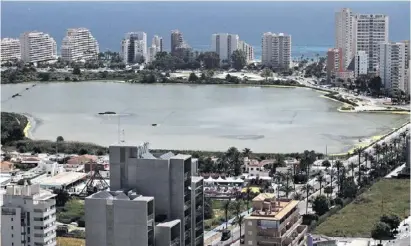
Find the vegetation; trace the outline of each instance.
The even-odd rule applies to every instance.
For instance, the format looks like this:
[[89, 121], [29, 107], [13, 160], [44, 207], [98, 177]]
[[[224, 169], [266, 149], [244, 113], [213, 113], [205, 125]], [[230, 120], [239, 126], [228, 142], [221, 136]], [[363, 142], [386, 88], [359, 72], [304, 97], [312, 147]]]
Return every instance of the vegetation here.
[[77, 238], [61, 237], [57, 237], [57, 246], [84, 246], [85, 244], [85, 239]]
[[[365, 192], [354, 200], [353, 202], [342, 209], [334, 215], [330, 217], [316, 228], [316, 233], [337, 237], [341, 236], [360, 237], [370, 237], [372, 228], [378, 221], [381, 216], [386, 213], [396, 215], [402, 219], [409, 215], [410, 193], [409, 195], [410, 185], [409, 180], [389, 179], [383, 179], [372, 186], [370, 190]], [[360, 220], [357, 218], [363, 218]]]
[[232, 67], [238, 71], [239, 71], [244, 68], [247, 64], [247, 60], [245, 52], [241, 50], [235, 50], [231, 56], [231, 61]]
[[6, 145], [14, 141], [22, 140], [25, 139], [24, 133], [24, 129], [26, 126], [28, 122], [27, 118], [23, 115], [14, 113], [5, 112], [1, 112], [1, 143], [2, 145]]
[[69, 224], [73, 222], [77, 222], [79, 226], [85, 227], [84, 220], [84, 201], [72, 198], [72, 199], [67, 202], [62, 210], [62, 211], [57, 213], [57, 221], [65, 224]]
[[337, 100], [344, 103], [354, 106], [358, 106], [357, 104], [349, 100], [344, 98], [340, 95], [339, 94], [338, 92], [331, 92], [323, 96], [328, 97], [332, 99]]
[[77, 154], [81, 155], [88, 154], [103, 155], [108, 153], [108, 148], [104, 147], [91, 143], [80, 142], [72, 141], [56, 142], [47, 140], [35, 140], [27, 139], [25, 140], [21, 140], [14, 142], [7, 147], [10, 149], [17, 149], [21, 153], [29, 152], [36, 153], [53, 153], [60, 152], [58, 153]]

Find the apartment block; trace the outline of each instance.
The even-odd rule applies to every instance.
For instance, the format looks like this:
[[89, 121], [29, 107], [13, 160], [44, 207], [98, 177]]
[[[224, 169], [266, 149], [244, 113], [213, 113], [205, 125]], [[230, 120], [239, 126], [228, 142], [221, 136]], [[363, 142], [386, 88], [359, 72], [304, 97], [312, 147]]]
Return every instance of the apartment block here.
[[174, 54], [176, 50], [177, 47], [181, 46], [184, 42], [183, 33], [178, 30], [172, 30], [171, 33], [171, 54]]
[[20, 40], [18, 39], [8, 38], [4, 38], [2, 39], [1, 40], [1, 62], [4, 62], [16, 60], [20, 60], [21, 58], [21, 47]]
[[22, 246], [35, 245], [33, 246], [44, 245], [51, 246], [56, 245], [56, 219], [55, 196], [52, 192], [40, 189], [39, 184], [31, 185], [26, 182], [22, 185], [14, 185], [6, 187], [6, 192], [3, 196], [3, 204], [1, 208], [1, 245], [8, 246]]
[[248, 44], [245, 42], [240, 40], [239, 43], [239, 48], [237, 48], [241, 50], [245, 53], [247, 60], [247, 64], [248, 64], [254, 61], [254, 50], [253, 46]]
[[176, 246], [180, 245], [181, 235], [180, 236], [181, 228], [181, 224], [179, 220], [175, 220], [171, 221], [157, 224], [155, 228], [155, 240], [156, 246]]
[[219, 55], [220, 61], [226, 61], [228, 64], [231, 60], [231, 56], [233, 52], [239, 48], [239, 41], [240, 43], [239, 36], [236, 34], [220, 33], [218, 34], [213, 34], [212, 37], [212, 51], [216, 52]]
[[163, 52], [163, 38], [157, 35], [155, 35], [152, 40], [152, 44], [151, 47], [155, 47], [157, 52]]
[[90, 196], [85, 199], [86, 236], [86, 246], [114, 246], [118, 245], [125, 246], [135, 246], [137, 241], [139, 246], [155, 246], [154, 227], [155, 227], [154, 216], [154, 198], [143, 196], [132, 190], [127, 191], [101, 191]]
[[385, 15], [381, 14], [355, 14], [356, 41], [355, 46], [355, 51], [365, 51], [368, 57], [368, 71], [372, 73], [378, 72], [379, 59], [380, 51], [379, 53], [380, 43], [388, 43], [389, 27], [389, 17]]
[[368, 56], [365, 51], [358, 51], [354, 58], [354, 77], [356, 78], [361, 75], [366, 75], [368, 71]]
[[33, 62], [39, 62], [52, 60], [57, 59], [57, 46], [55, 40], [48, 34], [41, 32], [35, 31], [30, 32], [26, 32], [20, 35], [21, 53], [21, 58], [23, 61], [28, 63]]
[[356, 33], [355, 28], [354, 13], [348, 8], [344, 8], [340, 11], [335, 13], [335, 48], [341, 49], [342, 55], [342, 60], [343, 68], [346, 69], [349, 65], [355, 53], [355, 39]]
[[145, 62], [148, 61], [147, 38], [147, 34], [144, 32], [130, 32], [125, 35], [125, 37], [121, 43], [121, 54], [120, 54], [125, 64], [129, 64], [140, 63], [144, 60]]
[[98, 58], [99, 48], [98, 42], [93, 36], [89, 30], [85, 28], [69, 28], [66, 33], [66, 35], [63, 39], [61, 49], [61, 59], [68, 61], [81, 61], [94, 60]]
[[298, 204], [299, 201], [288, 199], [279, 199], [274, 197], [274, 194], [266, 193], [262, 193], [253, 199], [252, 202], [253, 211], [249, 216], [245, 217], [245, 234], [244, 239], [245, 245], [256, 246], [270, 246], [274, 245], [289, 246], [301, 246], [305, 245], [306, 239], [307, 226], [301, 224], [302, 222], [302, 218], [299, 213]]
[[405, 66], [406, 62], [406, 50], [404, 42], [392, 42], [380, 44], [379, 51], [380, 51], [379, 58], [379, 76], [381, 77], [384, 87], [392, 93], [396, 91], [401, 90], [405, 92], [407, 91], [405, 78], [407, 74], [407, 70]]
[[279, 68], [286, 69], [290, 68], [291, 62], [291, 36], [281, 33], [277, 34], [269, 32], [263, 34], [262, 41], [262, 64], [268, 66], [275, 68]]
[[335, 48], [333, 49], [329, 49], [327, 52], [327, 81], [329, 82], [331, 81], [333, 76], [337, 77], [339, 73], [343, 72], [345, 70], [344, 67], [344, 58], [342, 50], [342, 48]]
[[180, 245], [202, 245], [203, 229], [200, 225], [201, 219], [198, 215], [203, 206], [202, 178], [193, 177], [192, 172], [193, 162], [191, 156], [187, 155], [175, 155], [171, 153], [160, 155], [152, 154], [148, 149], [148, 143], [138, 146], [120, 144], [110, 146], [110, 184], [112, 190], [133, 189], [137, 190], [141, 195], [154, 197], [155, 203], [155, 212], [156, 216], [164, 217], [168, 221], [180, 219], [181, 229], [180, 233], [181, 237]]

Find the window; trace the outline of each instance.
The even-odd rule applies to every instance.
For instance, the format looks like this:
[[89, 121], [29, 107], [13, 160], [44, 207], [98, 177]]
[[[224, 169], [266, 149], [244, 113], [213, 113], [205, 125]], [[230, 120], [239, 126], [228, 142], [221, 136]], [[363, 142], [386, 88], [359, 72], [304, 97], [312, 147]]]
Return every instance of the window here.
[[248, 224], [250, 226], [252, 226], [252, 221], [249, 221]]
[[12, 239], [14, 236], [12, 233], [11, 235]]
[[13, 218], [11, 218], [11, 221], [13, 221]]
[[252, 231], [248, 231], [248, 235], [252, 236], [250, 235], [252, 235]]
[[248, 245], [253, 245], [253, 241], [248, 241]]
[[30, 238], [29, 236], [27, 241], [30, 242]]
[[12, 225], [11, 227], [12, 231], [14, 228]]

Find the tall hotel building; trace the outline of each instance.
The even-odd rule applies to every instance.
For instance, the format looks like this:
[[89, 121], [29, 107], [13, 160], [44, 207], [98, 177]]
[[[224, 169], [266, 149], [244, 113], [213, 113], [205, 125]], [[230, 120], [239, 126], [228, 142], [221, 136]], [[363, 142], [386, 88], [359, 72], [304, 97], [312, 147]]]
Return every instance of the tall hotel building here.
[[4, 62], [14, 60], [20, 60], [21, 58], [21, 47], [20, 40], [18, 39], [8, 38], [4, 38], [2, 39], [1, 40], [1, 62]]
[[354, 15], [350, 9], [345, 8], [335, 14], [335, 48], [341, 50], [342, 58], [343, 69], [345, 70], [350, 64], [351, 60], [355, 53], [355, 28]]
[[221, 33], [219, 34], [213, 34], [212, 37], [212, 51], [216, 52], [219, 55], [220, 61], [230, 61], [232, 53], [239, 48], [239, 41], [240, 43], [239, 36], [236, 34]]
[[171, 54], [175, 54], [178, 47], [182, 46], [184, 44], [184, 40], [183, 35], [179, 30], [172, 30], [171, 35]]
[[[191, 246], [204, 245], [204, 236], [203, 215], [204, 209], [203, 178], [195, 176], [197, 163], [188, 155], [176, 155], [169, 153], [162, 155], [156, 155], [149, 152], [147, 144], [136, 146], [122, 144], [110, 146], [110, 192], [102, 191], [86, 198], [86, 246], [107, 246], [114, 242], [121, 242], [120, 245], [131, 246], [137, 244], [143, 246], [158, 245], [180, 245]], [[106, 235], [100, 238], [101, 233]]]
[[61, 56], [63, 60], [70, 61], [90, 60], [97, 59], [99, 51], [99, 46], [97, 40], [93, 36], [89, 30], [85, 28], [69, 28], [62, 42], [61, 51]]
[[408, 85], [405, 80], [406, 78], [406, 46], [404, 42], [393, 42], [387, 43], [380, 44], [379, 51], [380, 51], [379, 58], [379, 75], [385, 88], [392, 92], [401, 90], [409, 94], [409, 91], [407, 87]]
[[6, 192], [3, 196], [3, 204], [1, 208], [1, 245], [8, 246], [18, 246], [39, 245], [56, 246], [56, 219], [55, 196], [52, 192], [40, 189], [39, 183], [32, 185], [25, 183], [22, 185], [14, 185], [6, 187]]
[[275, 68], [289, 68], [291, 64], [291, 36], [281, 33], [277, 34], [269, 32], [263, 34], [262, 41], [262, 64], [268, 66]]
[[125, 35], [125, 37], [122, 41], [121, 46], [121, 57], [123, 58], [123, 62], [126, 64], [140, 63], [140, 62], [143, 58], [145, 62], [148, 61], [147, 40], [147, 34], [144, 32], [130, 32]]
[[240, 40], [239, 43], [239, 49], [243, 51], [245, 54], [247, 59], [247, 63], [250, 63], [254, 61], [254, 49], [252, 45], [250, 45], [245, 42]]
[[155, 60], [156, 54], [163, 51], [163, 38], [156, 35], [155, 35], [152, 40], [151, 48], [150, 46], [148, 49], [147, 62], [151, 62]]
[[337, 48], [339, 49], [329, 49], [327, 53], [327, 64], [326, 69], [327, 67], [327, 81], [330, 82], [332, 77], [332, 76], [339, 77], [339, 74], [343, 72], [344, 70], [344, 59], [343, 55], [342, 48]]
[[339, 48], [342, 49], [344, 69], [346, 69], [358, 51], [364, 51], [368, 58], [368, 72], [375, 72], [378, 70], [379, 52], [380, 43], [388, 43], [389, 25], [389, 20], [388, 16], [380, 14], [355, 14], [349, 9], [345, 8], [336, 13], [335, 20], [336, 37], [335, 44], [335, 48]]
[[55, 40], [48, 34], [41, 32], [35, 31], [30, 32], [26, 32], [20, 35], [21, 53], [21, 59], [25, 62], [40, 62], [45, 61], [52, 60], [57, 58], [57, 46]]

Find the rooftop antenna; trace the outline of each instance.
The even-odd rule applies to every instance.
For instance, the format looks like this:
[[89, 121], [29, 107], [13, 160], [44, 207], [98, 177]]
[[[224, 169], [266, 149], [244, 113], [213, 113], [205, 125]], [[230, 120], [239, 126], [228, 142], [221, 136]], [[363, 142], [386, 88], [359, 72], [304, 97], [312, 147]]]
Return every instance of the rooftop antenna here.
[[121, 132], [122, 133], [121, 136], [120, 142], [123, 143], [125, 143], [125, 132], [123, 128]]

